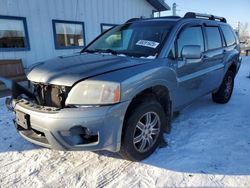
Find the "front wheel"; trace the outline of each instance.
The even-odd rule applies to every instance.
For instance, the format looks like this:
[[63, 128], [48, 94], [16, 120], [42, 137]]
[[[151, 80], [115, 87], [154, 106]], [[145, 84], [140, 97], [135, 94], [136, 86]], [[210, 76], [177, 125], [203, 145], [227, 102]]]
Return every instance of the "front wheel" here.
[[166, 122], [166, 116], [164, 111], [160, 104], [155, 100], [144, 100], [146, 101], [136, 106], [130, 114], [125, 121], [123, 134], [120, 153], [124, 158], [134, 161], [139, 161], [144, 159], [151, 155], [155, 151], [159, 144], [162, 138], [163, 134], [163, 126]]
[[230, 99], [232, 95], [234, 86], [234, 74], [233, 72], [229, 70], [226, 74], [222, 83], [218, 91], [212, 94], [212, 98], [214, 102], [218, 103], [223, 104], [227, 103]]

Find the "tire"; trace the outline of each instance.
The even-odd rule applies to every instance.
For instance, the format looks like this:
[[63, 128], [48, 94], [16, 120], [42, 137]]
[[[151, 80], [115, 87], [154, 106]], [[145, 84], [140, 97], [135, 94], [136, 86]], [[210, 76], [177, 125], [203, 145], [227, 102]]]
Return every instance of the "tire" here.
[[234, 86], [234, 77], [235, 77], [233, 72], [229, 70], [226, 74], [220, 87], [217, 92], [213, 93], [212, 92], [212, 97], [213, 101], [217, 103], [223, 104], [228, 103], [232, 95]]
[[130, 110], [128, 117], [125, 118], [123, 131], [122, 136], [121, 146], [120, 153], [123, 158], [133, 161], [140, 161], [150, 156], [156, 149], [163, 138], [164, 125], [166, 124], [166, 115], [163, 108], [156, 99], [148, 98], [144, 98], [141, 102], [135, 104], [137, 105], [129, 109]]

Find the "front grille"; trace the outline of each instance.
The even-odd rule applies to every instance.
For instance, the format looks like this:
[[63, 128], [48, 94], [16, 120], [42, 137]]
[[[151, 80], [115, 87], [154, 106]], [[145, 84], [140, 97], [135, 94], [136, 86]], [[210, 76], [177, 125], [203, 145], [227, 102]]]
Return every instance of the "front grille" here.
[[42, 106], [55, 107], [60, 108], [64, 108], [66, 99], [70, 90], [70, 88], [69, 87], [53, 85], [37, 84], [33, 84], [34, 89], [34, 93], [37, 103]]
[[46, 137], [45, 138], [45, 134], [41, 132], [34, 129], [29, 129], [31, 130], [23, 130], [19, 131], [20, 133], [26, 137], [28, 137], [28, 138], [33, 140], [34, 141], [38, 142], [42, 144], [44, 144], [48, 147], [50, 147], [49, 143]]

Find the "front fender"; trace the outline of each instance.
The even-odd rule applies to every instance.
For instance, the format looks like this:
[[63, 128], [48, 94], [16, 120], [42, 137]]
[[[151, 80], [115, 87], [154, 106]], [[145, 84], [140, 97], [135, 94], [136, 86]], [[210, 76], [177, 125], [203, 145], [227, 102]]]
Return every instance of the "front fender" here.
[[163, 86], [167, 88], [169, 92], [170, 97], [170, 101], [172, 97], [171, 95], [171, 91], [175, 89], [177, 86], [177, 80], [175, 72], [171, 68], [167, 67], [157, 67], [157, 68], [149, 70], [145, 72], [135, 75], [132, 77], [122, 82], [122, 93], [121, 100], [124, 101], [131, 100], [137, 95], [141, 92], [149, 88], [156, 86]]

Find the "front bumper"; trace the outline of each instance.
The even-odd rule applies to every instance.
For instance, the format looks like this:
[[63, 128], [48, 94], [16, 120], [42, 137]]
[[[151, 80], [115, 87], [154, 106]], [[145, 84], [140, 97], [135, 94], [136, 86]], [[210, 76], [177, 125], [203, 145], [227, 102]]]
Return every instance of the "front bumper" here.
[[59, 110], [54, 110], [50, 108], [42, 108], [26, 101], [22, 100], [16, 104], [14, 111], [15, 113], [20, 112], [29, 115], [29, 128], [28, 130], [20, 128], [15, 118], [14, 122], [20, 135], [29, 141], [35, 144], [59, 150], [100, 150], [119, 151], [120, 147], [122, 129], [124, 117], [128, 106], [130, 102], [129, 101], [110, 106], [93, 107], [83, 108], [66, 108]]

